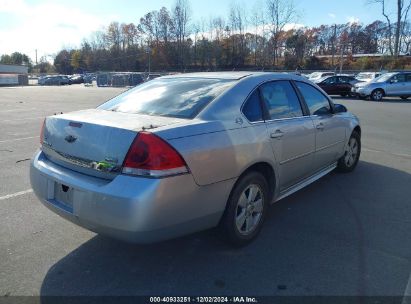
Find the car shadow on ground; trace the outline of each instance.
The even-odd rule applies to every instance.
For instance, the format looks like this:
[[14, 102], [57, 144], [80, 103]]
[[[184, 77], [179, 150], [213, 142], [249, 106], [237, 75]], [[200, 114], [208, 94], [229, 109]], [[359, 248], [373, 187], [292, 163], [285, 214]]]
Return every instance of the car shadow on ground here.
[[409, 278], [411, 250], [411, 222], [409, 218], [411, 211], [411, 174], [369, 162], [360, 162], [356, 170], [349, 174], [332, 173], [306, 188], [272, 206], [262, 231], [257, 240], [247, 247], [234, 249], [222, 242], [215, 230], [195, 234], [190, 236], [153, 245], [138, 245], [124, 243], [97, 235], [63, 258], [50, 268], [44, 279], [41, 289], [42, 303], [54, 300], [49, 295], [222, 295], [402, 295]]

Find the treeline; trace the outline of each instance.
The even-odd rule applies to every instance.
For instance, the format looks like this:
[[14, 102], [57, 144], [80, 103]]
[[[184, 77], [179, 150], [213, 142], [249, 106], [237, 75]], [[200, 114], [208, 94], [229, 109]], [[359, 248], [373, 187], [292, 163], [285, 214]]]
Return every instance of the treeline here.
[[[68, 74], [85, 71], [176, 71], [257, 69], [261, 70], [305, 68], [309, 69], [338, 68], [342, 55], [349, 56], [344, 61], [344, 68], [402, 68], [407, 62], [398, 58], [400, 54], [409, 54], [411, 50], [411, 25], [408, 21], [408, 12], [411, 5], [411, 0], [398, 0], [397, 13], [394, 23], [388, 16], [384, 1], [375, 0], [374, 3], [382, 8], [382, 19], [368, 24], [353, 22], [343, 24], [323, 25], [316, 27], [289, 27], [295, 24], [299, 13], [290, 0], [268, 0], [256, 1], [252, 9], [234, 3], [230, 6], [228, 16], [205, 19], [199, 21], [193, 20], [189, 0], [177, 0], [171, 9], [164, 7], [146, 14], [135, 23], [127, 23], [111, 22], [105, 29], [94, 33], [83, 41], [78, 49], [64, 49], [56, 54], [53, 67], [48, 66], [45, 60], [40, 60], [40, 71], [53, 68], [59, 73]], [[376, 53], [393, 56], [379, 59], [362, 58], [355, 61], [351, 55]], [[328, 55], [327, 59], [320, 56]]]

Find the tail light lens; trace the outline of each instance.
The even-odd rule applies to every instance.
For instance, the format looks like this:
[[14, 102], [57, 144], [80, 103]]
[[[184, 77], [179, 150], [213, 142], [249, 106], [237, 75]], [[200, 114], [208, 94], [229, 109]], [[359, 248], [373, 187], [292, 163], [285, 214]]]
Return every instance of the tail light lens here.
[[154, 177], [162, 177], [179, 174], [187, 173], [188, 171], [186, 163], [179, 153], [169, 144], [154, 134], [147, 132], [140, 132], [134, 140], [125, 158], [123, 165], [122, 173], [141, 176]]
[[40, 142], [40, 145], [43, 145], [44, 139], [44, 135], [45, 123], [46, 119], [44, 119], [41, 129], [40, 136], [40, 140], [39, 138]]

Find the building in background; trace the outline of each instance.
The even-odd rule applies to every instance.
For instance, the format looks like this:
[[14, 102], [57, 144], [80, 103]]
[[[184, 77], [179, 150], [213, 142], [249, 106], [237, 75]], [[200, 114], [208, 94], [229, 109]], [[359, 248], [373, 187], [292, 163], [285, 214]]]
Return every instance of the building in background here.
[[0, 86], [9, 86], [28, 85], [28, 67], [23, 65], [16, 65], [0, 64]]

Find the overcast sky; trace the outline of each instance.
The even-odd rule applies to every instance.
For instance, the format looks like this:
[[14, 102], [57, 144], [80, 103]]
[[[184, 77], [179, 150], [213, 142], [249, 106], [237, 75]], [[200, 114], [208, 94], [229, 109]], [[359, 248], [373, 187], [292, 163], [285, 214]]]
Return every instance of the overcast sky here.
[[[101, 29], [112, 21], [127, 22], [133, 22], [137, 24], [140, 18], [149, 11], [156, 10], [164, 6], [170, 9], [173, 5], [175, 0], [72, 0], [0, 0], [0, 55], [17, 51], [25, 53], [35, 60], [35, 49], [38, 49], [38, 57], [45, 55], [52, 55], [64, 47], [72, 48], [79, 46], [83, 38], [87, 37], [93, 32]], [[356, 21], [367, 23], [382, 18], [380, 6], [367, 4], [367, 0], [293, 0], [300, 15], [296, 23], [308, 26], [315, 26], [323, 24], [343, 23]], [[220, 16], [227, 17], [230, 6], [233, 2], [239, 3], [250, 11], [257, 1], [264, 5], [264, 0], [190, 0], [192, 15], [192, 20], [207, 20], [211, 17]]]

